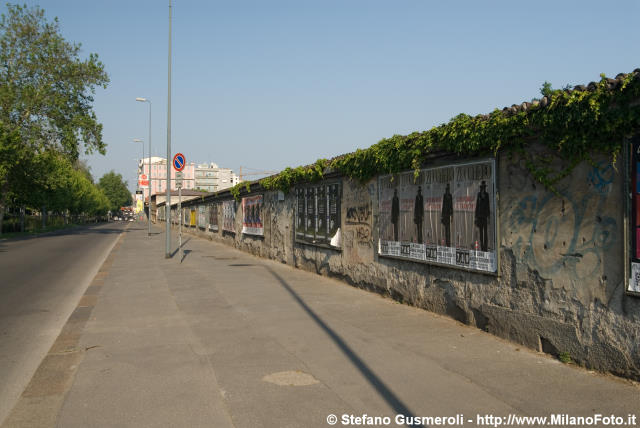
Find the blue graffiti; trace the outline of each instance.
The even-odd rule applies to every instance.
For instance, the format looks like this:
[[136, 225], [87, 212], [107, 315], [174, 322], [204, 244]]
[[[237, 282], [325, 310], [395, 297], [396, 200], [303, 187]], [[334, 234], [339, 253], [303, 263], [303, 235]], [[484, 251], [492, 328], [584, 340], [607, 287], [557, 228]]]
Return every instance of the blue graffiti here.
[[[617, 241], [617, 221], [612, 217], [598, 215], [605, 212], [607, 201], [606, 192], [600, 191], [609, 179], [607, 168], [596, 170], [603, 186], [595, 187], [598, 191], [586, 193], [573, 199], [567, 192], [561, 192], [562, 206], [560, 210], [548, 203], [556, 197], [552, 193], [539, 196], [534, 194], [525, 196], [516, 203], [508, 218], [508, 226], [512, 231], [521, 233], [523, 229], [528, 230], [528, 237], [520, 236], [513, 246], [514, 254], [545, 277], [565, 269], [573, 279], [584, 279], [596, 274], [601, 268], [605, 254]], [[584, 220], [588, 210], [595, 215], [595, 219]]]
[[612, 164], [604, 161], [600, 161], [589, 173], [588, 176], [588, 180], [590, 184], [594, 187], [595, 191], [602, 194], [609, 193], [611, 186], [613, 182], [615, 171]]

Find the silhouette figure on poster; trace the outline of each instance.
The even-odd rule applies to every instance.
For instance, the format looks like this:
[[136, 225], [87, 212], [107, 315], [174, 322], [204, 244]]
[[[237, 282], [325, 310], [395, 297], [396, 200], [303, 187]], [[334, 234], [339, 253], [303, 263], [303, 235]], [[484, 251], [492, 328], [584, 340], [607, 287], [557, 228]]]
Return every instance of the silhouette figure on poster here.
[[450, 186], [448, 182], [443, 197], [441, 222], [444, 226], [445, 240], [447, 247], [451, 247], [450, 236], [451, 238], [451, 222], [453, 214], [453, 206], [452, 195], [450, 192]]
[[399, 199], [397, 193], [397, 189], [394, 189], [394, 194], [392, 200], [391, 217], [391, 221], [393, 225], [393, 231], [394, 241], [398, 242], [398, 225], [400, 210]]
[[424, 212], [424, 208], [423, 197], [421, 192], [421, 188], [422, 187], [418, 186], [417, 194], [415, 199], [414, 210], [414, 222], [417, 227], [417, 242], [421, 244], [423, 243], [423, 233], [422, 235]]
[[487, 186], [485, 181], [482, 181], [480, 187], [477, 197], [475, 213], [475, 223], [479, 230], [480, 246], [482, 251], [488, 251], [488, 237], [487, 233], [488, 225], [488, 221], [490, 214], [490, 206], [489, 195], [486, 190]]

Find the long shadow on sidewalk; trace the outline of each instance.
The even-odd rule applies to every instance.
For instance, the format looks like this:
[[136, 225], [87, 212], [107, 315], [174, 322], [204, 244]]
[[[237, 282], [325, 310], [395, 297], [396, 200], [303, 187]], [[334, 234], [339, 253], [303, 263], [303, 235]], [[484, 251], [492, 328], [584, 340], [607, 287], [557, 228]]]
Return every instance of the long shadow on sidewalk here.
[[[391, 407], [395, 410], [396, 414], [402, 414], [409, 418], [413, 419], [413, 414], [407, 407], [389, 388], [367, 365], [347, 344], [347, 343], [320, 318], [302, 299], [291, 287], [288, 283], [268, 266], [261, 265], [268, 271], [279, 281], [282, 286], [319, 326], [336, 344], [344, 354], [378, 392]], [[421, 425], [410, 425], [417, 427], [426, 427]]]

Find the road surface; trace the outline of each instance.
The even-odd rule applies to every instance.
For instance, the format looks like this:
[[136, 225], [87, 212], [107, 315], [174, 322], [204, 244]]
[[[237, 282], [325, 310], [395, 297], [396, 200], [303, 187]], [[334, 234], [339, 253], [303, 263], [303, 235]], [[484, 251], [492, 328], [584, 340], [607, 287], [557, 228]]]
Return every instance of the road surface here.
[[22, 239], [0, 240], [0, 423], [5, 418], [26, 386], [78, 302], [82, 294], [115, 243], [126, 224], [118, 222], [93, 226], [81, 227], [67, 231]]

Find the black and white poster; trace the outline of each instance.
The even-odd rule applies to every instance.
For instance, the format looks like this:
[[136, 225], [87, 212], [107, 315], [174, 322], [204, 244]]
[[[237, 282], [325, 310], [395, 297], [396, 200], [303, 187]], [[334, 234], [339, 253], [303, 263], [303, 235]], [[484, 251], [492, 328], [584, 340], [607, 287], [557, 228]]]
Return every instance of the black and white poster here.
[[296, 242], [300, 242], [337, 247], [337, 239], [334, 239], [339, 232], [340, 224], [340, 183], [334, 183], [305, 187], [296, 188], [295, 233]]
[[199, 205], [197, 208], [197, 227], [201, 229], [205, 229], [207, 225], [208, 215], [208, 211], [207, 213], [208, 206], [204, 205]]
[[495, 195], [495, 161], [488, 160], [476, 162], [424, 169], [416, 176], [414, 171], [379, 177], [379, 254], [461, 267], [488, 272], [496, 272]]
[[218, 221], [218, 210], [219, 204], [217, 203], [213, 203], [209, 205], [208, 228], [209, 231], [217, 231], [219, 230]]
[[235, 232], [235, 222], [236, 204], [236, 200], [227, 200], [222, 202], [223, 212], [223, 231], [231, 232]]

